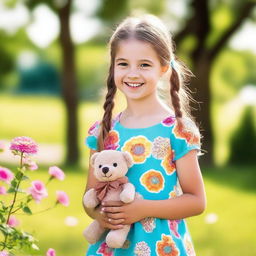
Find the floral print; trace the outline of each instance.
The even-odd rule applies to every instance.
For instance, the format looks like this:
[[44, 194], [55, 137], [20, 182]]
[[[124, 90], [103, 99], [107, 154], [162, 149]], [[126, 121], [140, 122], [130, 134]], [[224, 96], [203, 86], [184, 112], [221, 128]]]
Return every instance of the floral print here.
[[144, 230], [146, 231], [144, 232], [151, 233], [153, 231], [156, 226], [155, 219], [156, 218], [148, 217], [146, 218], [145, 218], [140, 221], [142, 225]]
[[176, 137], [178, 138], [185, 139], [188, 144], [200, 144], [200, 136], [199, 132], [197, 128], [192, 121], [191, 121], [187, 119], [182, 119], [182, 123], [180, 124], [177, 122], [175, 123], [173, 131]]
[[117, 132], [113, 130], [111, 130], [108, 134], [104, 141], [104, 149], [107, 150], [116, 150], [119, 146], [119, 136], [118, 132]]
[[168, 175], [173, 174], [173, 173], [176, 169], [176, 167], [173, 161], [174, 153], [172, 149], [170, 147], [162, 162], [161, 163], [161, 164], [165, 170]]
[[171, 236], [162, 234], [162, 240], [157, 242], [157, 246], [156, 251], [158, 256], [176, 256], [180, 255], [179, 251], [174, 242]]
[[178, 229], [179, 225], [178, 225], [180, 221], [181, 220], [168, 220], [169, 224], [169, 227], [172, 232], [173, 233], [175, 237], [180, 238], [180, 234], [178, 233]]
[[122, 149], [122, 151], [126, 151], [130, 153], [133, 158], [133, 161], [136, 163], [143, 163], [146, 161], [147, 157], [149, 157], [151, 153], [152, 144], [146, 137], [142, 136], [135, 136], [137, 137], [133, 137], [125, 143]]
[[103, 242], [100, 246], [100, 247], [97, 252], [98, 253], [102, 256], [114, 256], [113, 251], [113, 249], [108, 247], [106, 243], [107, 242]]
[[142, 241], [142, 242], [137, 243], [135, 247], [134, 254], [137, 256], [149, 256], [151, 255], [151, 251], [150, 248], [146, 242]]
[[[129, 180], [136, 188], [136, 198], [148, 200], [162, 200], [179, 196], [183, 193], [180, 185], [176, 168], [176, 161], [193, 149], [200, 150], [200, 135], [197, 128], [190, 120], [184, 119], [180, 127], [174, 116], [170, 116], [157, 125], [138, 129], [126, 128], [121, 125], [118, 118], [114, 119], [112, 123], [112, 127], [104, 144], [105, 148], [128, 152], [133, 156], [134, 165], [130, 168], [126, 174]], [[116, 249], [109, 248], [105, 241], [105, 236], [102, 236], [100, 240], [94, 244], [90, 245], [86, 255], [89, 256], [186, 256], [195, 256], [193, 245], [186, 223], [185, 219], [175, 220], [168, 220], [149, 217], [133, 224], [122, 248]], [[97, 143], [98, 129], [100, 122], [96, 122], [89, 130], [89, 135], [86, 140], [87, 146], [92, 149], [97, 150]]]
[[163, 159], [165, 157], [169, 150], [170, 146], [170, 142], [169, 138], [165, 138], [158, 136], [155, 140], [154, 138], [152, 152], [153, 157], [157, 158], [158, 159]]
[[188, 256], [194, 256], [196, 255], [194, 249], [190, 236], [187, 234], [185, 234], [184, 241], [185, 246], [186, 250]]
[[157, 193], [163, 189], [164, 187], [164, 179], [161, 173], [161, 172], [154, 170], [149, 170], [148, 172], [144, 173], [140, 179], [142, 185], [149, 191], [153, 193]]

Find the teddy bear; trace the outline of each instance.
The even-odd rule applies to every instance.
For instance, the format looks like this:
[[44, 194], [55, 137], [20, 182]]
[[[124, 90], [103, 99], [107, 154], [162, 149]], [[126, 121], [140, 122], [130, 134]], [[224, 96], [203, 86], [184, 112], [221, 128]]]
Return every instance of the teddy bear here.
[[[94, 168], [94, 175], [98, 182], [95, 187], [88, 190], [83, 197], [83, 203], [86, 208], [95, 208], [103, 201], [121, 201], [125, 203], [129, 203], [133, 201], [135, 197], [135, 189], [134, 185], [128, 182], [128, 178], [125, 176], [129, 168], [134, 164], [131, 155], [127, 152], [112, 150], [102, 150], [101, 152], [97, 152], [92, 155], [90, 160], [91, 164]], [[122, 248], [130, 229], [130, 225], [124, 225], [123, 228], [115, 230], [109, 230], [106, 236], [106, 242], [109, 248]], [[90, 244], [96, 243], [107, 229], [102, 228], [97, 220], [94, 220], [84, 231], [84, 236]]]

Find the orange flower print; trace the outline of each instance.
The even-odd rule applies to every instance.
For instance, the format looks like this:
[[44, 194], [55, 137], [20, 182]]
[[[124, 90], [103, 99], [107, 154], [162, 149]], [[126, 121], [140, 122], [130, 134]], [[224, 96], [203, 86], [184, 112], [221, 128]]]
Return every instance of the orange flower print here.
[[200, 144], [200, 136], [198, 128], [196, 126], [191, 120], [187, 119], [182, 119], [182, 123], [180, 125], [177, 121], [175, 124], [173, 131], [177, 139], [178, 138], [185, 139], [187, 143], [191, 145], [196, 144]]
[[142, 241], [138, 243], [137, 243], [134, 250], [134, 255], [139, 256], [149, 256], [151, 255], [151, 251], [150, 248], [146, 242]]
[[162, 239], [161, 241], [157, 241], [156, 246], [157, 244], [156, 251], [157, 255], [160, 256], [176, 256], [180, 255], [180, 253], [174, 242], [171, 237], [172, 236], [162, 234]]
[[136, 136], [138, 137], [133, 137], [125, 143], [123, 147], [122, 146], [122, 151], [126, 151], [130, 153], [133, 158], [133, 161], [140, 164], [145, 162], [147, 157], [148, 157], [151, 155], [151, 151], [152, 145], [151, 143], [146, 137], [142, 136]]
[[169, 138], [165, 138], [158, 136], [160, 137], [155, 138], [153, 142], [152, 154], [154, 158], [159, 159], [163, 159], [166, 155], [168, 152], [170, 148], [170, 140]]
[[107, 150], [116, 150], [119, 146], [119, 133], [117, 131], [113, 130], [111, 130], [108, 134], [104, 141], [104, 149]]
[[102, 256], [111, 256], [115, 255], [113, 253], [113, 249], [109, 247], [108, 246], [106, 243], [107, 242], [103, 242], [100, 246], [100, 247], [97, 252], [99, 254]]
[[178, 181], [176, 186], [174, 186], [174, 190], [172, 190], [169, 194], [169, 198], [174, 198], [183, 194], [181, 187], [179, 183], [179, 181]]
[[196, 256], [192, 241], [191, 240], [190, 236], [187, 234], [185, 234], [184, 239], [184, 243], [187, 255], [190, 256]]
[[175, 163], [173, 161], [174, 156], [174, 152], [170, 147], [168, 151], [168, 152], [162, 161], [161, 164], [164, 169], [168, 175], [173, 174], [176, 169]]
[[164, 178], [161, 173], [161, 172], [154, 170], [150, 170], [146, 172], [141, 176], [140, 180], [141, 184], [150, 192], [155, 193], [157, 193], [164, 189]]

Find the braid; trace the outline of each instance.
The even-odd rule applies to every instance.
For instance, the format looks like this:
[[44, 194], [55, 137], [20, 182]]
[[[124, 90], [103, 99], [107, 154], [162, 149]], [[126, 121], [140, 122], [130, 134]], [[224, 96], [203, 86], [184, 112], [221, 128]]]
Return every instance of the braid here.
[[178, 118], [182, 118], [181, 104], [179, 95], [179, 91], [181, 86], [180, 85], [180, 81], [179, 76], [176, 70], [173, 67], [172, 72], [170, 79], [171, 86], [170, 87], [170, 91], [172, 102], [172, 103], [176, 117]]
[[117, 89], [114, 82], [114, 72], [113, 67], [114, 66], [110, 65], [109, 73], [107, 81], [107, 87], [108, 91], [106, 96], [104, 105], [103, 106], [104, 110], [104, 114], [102, 119], [100, 132], [98, 138], [98, 151], [100, 151], [104, 149], [104, 141], [108, 134], [111, 129], [112, 121], [112, 111], [114, 107], [114, 100], [113, 100], [116, 93]]

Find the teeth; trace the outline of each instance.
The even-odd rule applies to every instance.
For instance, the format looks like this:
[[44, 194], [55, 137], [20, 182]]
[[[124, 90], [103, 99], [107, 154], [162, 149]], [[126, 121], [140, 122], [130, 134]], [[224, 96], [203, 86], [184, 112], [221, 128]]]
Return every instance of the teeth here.
[[142, 83], [126, 83], [128, 86], [133, 87], [138, 87], [142, 85]]

